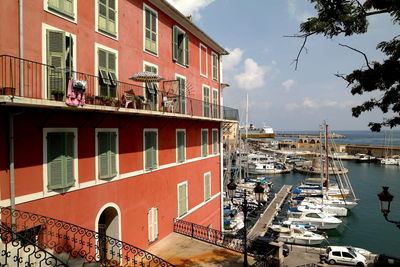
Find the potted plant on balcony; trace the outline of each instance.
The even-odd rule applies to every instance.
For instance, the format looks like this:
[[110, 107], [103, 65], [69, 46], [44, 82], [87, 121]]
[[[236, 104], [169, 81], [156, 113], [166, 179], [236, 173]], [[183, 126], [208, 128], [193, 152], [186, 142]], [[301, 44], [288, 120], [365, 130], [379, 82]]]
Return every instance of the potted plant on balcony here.
[[52, 89], [51, 92], [52, 97], [53, 95], [54, 100], [58, 101], [62, 101], [65, 93], [63, 89]]
[[110, 106], [114, 106], [115, 104], [116, 99], [112, 97], [108, 96], [102, 96], [102, 99], [103, 105]]
[[94, 96], [90, 94], [86, 94], [85, 99], [85, 103], [88, 104], [94, 104], [94, 100], [95, 98]]

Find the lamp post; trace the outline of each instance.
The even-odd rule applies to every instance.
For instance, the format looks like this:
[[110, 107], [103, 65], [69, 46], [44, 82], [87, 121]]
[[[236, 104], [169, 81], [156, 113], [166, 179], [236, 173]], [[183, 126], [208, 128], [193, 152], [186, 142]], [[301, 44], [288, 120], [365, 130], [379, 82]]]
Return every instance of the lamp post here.
[[[248, 209], [248, 204], [246, 196], [247, 194], [246, 190], [244, 190], [244, 194], [243, 201], [241, 205], [244, 217], [244, 224], [243, 231], [244, 237], [243, 241], [244, 245], [244, 256], [243, 265], [244, 267], [248, 267], [247, 250], [247, 231], [246, 224]], [[256, 201], [259, 203], [264, 200], [264, 187], [258, 182], [255, 188], [254, 187], [254, 192], [256, 197]], [[228, 184], [227, 185], [227, 189], [228, 195], [231, 199], [233, 206], [233, 199], [237, 186], [233, 179], [230, 179], [230, 183]]]
[[387, 222], [394, 223], [400, 230], [400, 221], [395, 221], [388, 219], [388, 215], [390, 212], [390, 206], [394, 196], [388, 192], [389, 187], [387, 186], [383, 186], [383, 191], [377, 195], [380, 201], [380, 207], [384, 217]]

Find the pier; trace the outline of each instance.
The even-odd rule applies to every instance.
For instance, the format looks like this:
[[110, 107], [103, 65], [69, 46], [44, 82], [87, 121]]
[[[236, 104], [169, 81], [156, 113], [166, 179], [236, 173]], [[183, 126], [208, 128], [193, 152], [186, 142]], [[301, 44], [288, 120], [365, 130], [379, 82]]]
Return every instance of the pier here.
[[249, 232], [248, 235], [248, 239], [252, 240], [253, 239], [261, 235], [265, 234], [269, 226], [276, 215], [290, 191], [292, 187], [291, 185], [284, 185], [276, 195], [260, 217], [260, 218], [257, 222]]
[[[320, 138], [320, 135], [318, 134], [299, 133], [286, 133], [282, 132], [280, 133], [276, 133], [276, 136], [279, 137], [287, 137], [302, 138]], [[345, 136], [339, 134], [333, 133], [329, 133], [329, 138], [336, 139], [346, 138], [345, 137]]]

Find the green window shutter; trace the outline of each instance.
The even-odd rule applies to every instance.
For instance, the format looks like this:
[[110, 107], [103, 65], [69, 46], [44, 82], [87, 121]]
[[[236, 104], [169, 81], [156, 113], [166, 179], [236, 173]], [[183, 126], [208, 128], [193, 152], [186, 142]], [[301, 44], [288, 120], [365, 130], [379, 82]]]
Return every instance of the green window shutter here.
[[116, 35], [116, 9], [115, 0], [99, 0], [98, 3], [98, 26], [99, 30], [103, 31], [112, 35]]
[[157, 137], [156, 132], [151, 131], [147, 131], [146, 133], [145, 131], [145, 169], [148, 170], [152, 169], [157, 168]]
[[185, 132], [183, 131], [178, 131], [177, 134], [177, 146], [178, 158], [178, 162], [184, 162], [185, 160]]
[[152, 164], [152, 168], [155, 169], [157, 168], [157, 161], [158, 163], [157, 156], [157, 132], [152, 132], [152, 161], [153, 159]]
[[59, 189], [63, 188], [63, 165], [64, 157], [63, 153], [64, 149], [64, 141], [65, 141], [63, 133], [47, 133], [47, 165], [48, 187], [50, 189]]
[[179, 216], [181, 216], [187, 212], [187, 205], [186, 184], [183, 184], [179, 186]]
[[60, 11], [61, 11], [60, 0], [48, 0], [48, 7], [55, 10]]
[[213, 89], [212, 108], [212, 116], [213, 118], [217, 118], [218, 116], [218, 91], [214, 90]]
[[188, 66], [189, 66], [189, 37], [186, 33], [185, 35], [185, 65]]
[[145, 49], [150, 52], [157, 54], [157, 17], [155, 13], [147, 9], [145, 11]]
[[214, 130], [212, 135], [213, 143], [213, 154], [217, 154], [218, 152], [218, 131]]
[[102, 49], [98, 49], [98, 57], [99, 79], [100, 85], [99, 83], [100, 93], [101, 96], [108, 96], [116, 98], [117, 96], [117, 87], [116, 66], [117, 62], [115, 54]]
[[[108, 72], [116, 74], [116, 56], [114, 53], [108, 52]], [[110, 81], [109, 90], [108, 96], [116, 98], [117, 96], [117, 88], [118, 87], [114, 86]]]
[[172, 44], [173, 60], [177, 61], [178, 49], [178, 28], [175, 26], [173, 26], [173, 29]]
[[211, 176], [210, 174], [206, 174], [204, 177], [204, 199], [205, 201], [211, 198]]
[[202, 156], [205, 157], [208, 155], [208, 150], [207, 152], [208, 144], [208, 132], [205, 130], [203, 130], [202, 133]]
[[64, 13], [68, 15], [69, 16], [73, 17], [74, 15], [74, 11], [73, 0], [59, 0], [63, 2], [63, 9]]
[[74, 17], [74, 1], [72, 0], [48, 0], [48, 8], [58, 12], [66, 15], [70, 17]]
[[117, 142], [116, 137], [117, 139], [117, 135], [115, 132], [111, 132], [110, 135], [110, 154], [109, 158], [110, 162], [110, 176], [113, 177], [117, 175], [117, 164], [116, 166], [117, 158]]
[[209, 105], [210, 99], [210, 93], [209, 91], [210, 89], [206, 87], [203, 87], [203, 104], [204, 110], [203, 108], [203, 113], [205, 117], [209, 117], [210, 109]]
[[213, 54], [212, 61], [213, 61], [212, 64], [212, 71], [213, 79], [216, 80], [218, 79], [218, 56], [215, 54]]
[[53, 67], [48, 68], [48, 84], [49, 94], [53, 90], [65, 90], [66, 86], [65, 67], [66, 59], [65, 36], [65, 32], [60, 31], [47, 30], [47, 63]]
[[110, 146], [109, 141], [109, 133], [107, 132], [99, 132], [98, 135], [98, 168], [99, 174], [98, 174], [100, 179], [105, 178], [109, 178], [109, 150]]
[[73, 185], [75, 181], [74, 176], [74, 137], [75, 139], [74, 133], [70, 132], [66, 133], [65, 134], [65, 176], [66, 176], [64, 180], [65, 182], [63, 186], [68, 187]]

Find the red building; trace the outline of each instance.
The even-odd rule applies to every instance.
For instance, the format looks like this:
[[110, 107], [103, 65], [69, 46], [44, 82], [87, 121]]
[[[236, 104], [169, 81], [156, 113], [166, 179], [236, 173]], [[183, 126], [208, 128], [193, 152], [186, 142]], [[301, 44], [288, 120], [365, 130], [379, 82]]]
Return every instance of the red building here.
[[[218, 229], [222, 226], [222, 158], [221, 131], [223, 124], [238, 118], [224, 113], [221, 104], [221, 77], [220, 60], [227, 52], [183, 15], [164, 0], [42, 0], [18, 1], [7, 0], [0, 3], [0, 15], [2, 19], [0, 45], [0, 205], [43, 215], [72, 223], [107, 235], [145, 249], [173, 231], [173, 219], [177, 218]], [[164, 79], [158, 83], [147, 83], [129, 80], [130, 75], [145, 71], [155, 72]]]

